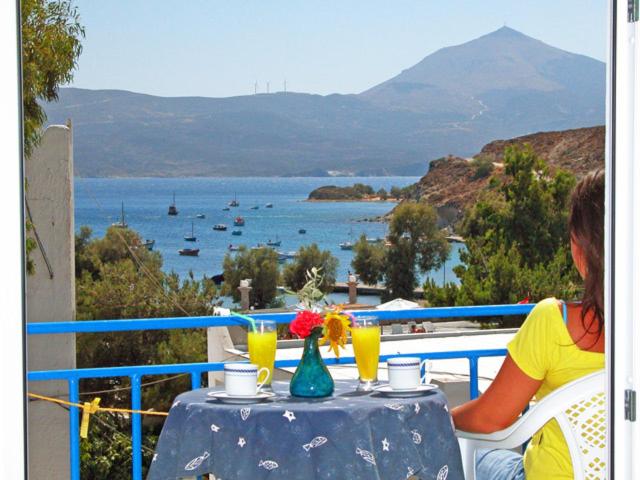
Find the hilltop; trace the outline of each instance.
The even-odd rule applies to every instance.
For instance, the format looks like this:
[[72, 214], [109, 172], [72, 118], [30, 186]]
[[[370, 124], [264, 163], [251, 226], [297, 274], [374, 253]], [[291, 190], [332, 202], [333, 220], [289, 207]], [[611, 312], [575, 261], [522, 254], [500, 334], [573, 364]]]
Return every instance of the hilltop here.
[[605, 123], [605, 64], [592, 58], [564, 51], [506, 27], [473, 40], [438, 50], [392, 78], [357, 95], [317, 95], [290, 92], [221, 98], [187, 97], [168, 98], [115, 90], [60, 89], [59, 102], [44, 105], [50, 125], [73, 119], [75, 173], [80, 176], [250, 176], [421, 175], [428, 169], [428, 160], [450, 154], [468, 158], [494, 138], [512, 138], [534, 132], [586, 127]]
[[464, 158], [449, 156], [432, 161], [429, 172], [416, 183], [420, 198], [436, 207], [443, 224], [451, 225], [461, 218], [467, 208], [473, 205], [482, 191], [488, 187], [491, 175], [477, 176], [477, 164], [473, 161], [478, 159], [493, 162], [494, 175], [501, 175], [504, 149], [508, 146], [529, 144], [540, 158], [545, 160], [551, 170], [561, 168], [569, 171], [580, 178], [589, 171], [604, 166], [605, 140], [605, 130], [604, 126], [590, 128], [538, 133], [506, 140], [494, 141], [486, 145], [472, 158]]

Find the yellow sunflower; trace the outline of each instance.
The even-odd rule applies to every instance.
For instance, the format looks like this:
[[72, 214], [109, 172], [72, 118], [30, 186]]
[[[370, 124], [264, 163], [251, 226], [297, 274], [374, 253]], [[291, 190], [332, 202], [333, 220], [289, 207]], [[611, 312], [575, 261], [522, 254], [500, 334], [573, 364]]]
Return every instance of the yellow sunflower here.
[[336, 357], [340, 358], [339, 347], [343, 349], [347, 341], [347, 332], [351, 330], [350, 325], [351, 321], [348, 316], [337, 311], [327, 313], [324, 318], [323, 333], [323, 337], [319, 340], [319, 344], [324, 345], [328, 340], [330, 343], [329, 348], [333, 351]]

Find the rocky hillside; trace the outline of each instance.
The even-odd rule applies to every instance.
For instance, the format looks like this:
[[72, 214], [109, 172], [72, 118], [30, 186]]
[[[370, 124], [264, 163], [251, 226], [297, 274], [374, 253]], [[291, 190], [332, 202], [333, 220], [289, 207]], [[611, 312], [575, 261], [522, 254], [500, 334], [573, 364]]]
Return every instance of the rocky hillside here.
[[478, 169], [493, 162], [493, 174], [500, 174], [505, 146], [530, 144], [536, 153], [546, 161], [551, 168], [562, 168], [571, 172], [580, 177], [589, 171], [604, 165], [605, 132], [604, 126], [596, 127], [553, 132], [543, 132], [507, 140], [498, 140], [485, 145], [478, 154], [471, 159], [449, 156], [431, 162], [429, 171], [417, 184], [421, 198], [436, 207], [443, 225], [451, 225], [461, 218], [465, 209], [474, 203], [483, 189], [487, 187], [491, 174], [483, 174]]
[[552, 167], [559, 167], [570, 171], [579, 177], [592, 170], [604, 165], [604, 154], [605, 130], [603, 126], [552, 132], [538, 133], [515, 138], [510, 140], [498, 140], [485, 145], [476, 157], [483, 157], [488, 158], [495, 162], [502, 162], [505, 148], [515, 144], [529, 144], [537, 154], [543, 158]]

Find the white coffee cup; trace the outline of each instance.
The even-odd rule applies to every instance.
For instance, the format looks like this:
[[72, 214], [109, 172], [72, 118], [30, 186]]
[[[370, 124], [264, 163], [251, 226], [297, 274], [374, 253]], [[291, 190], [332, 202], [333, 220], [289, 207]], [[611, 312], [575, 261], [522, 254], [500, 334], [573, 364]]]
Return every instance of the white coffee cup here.
[[[390, 387], [394, 390], [413, 390], [417, 388], [422, 384], [429, 384], [431, 379], [430, 370], [431, 372], [432, 362], [428, 360], [421, 361], [419, 357], [395, 357], [387, 360], [389, 381]], [[421, 369], [425, 367], [425, 375], [421, 377]]]
[[[269, 376], [269, 369], [265, 367], [259, 369], [257, 365], [245, 363], [225, 363], [224, 367], [225, 381], [225, 392], [230, 396], [253, 396], [257, 394], [263, 386]], [[264, 381], [258, 383], [259, 376], [263, 371], [267, 373], [264, 376]]]

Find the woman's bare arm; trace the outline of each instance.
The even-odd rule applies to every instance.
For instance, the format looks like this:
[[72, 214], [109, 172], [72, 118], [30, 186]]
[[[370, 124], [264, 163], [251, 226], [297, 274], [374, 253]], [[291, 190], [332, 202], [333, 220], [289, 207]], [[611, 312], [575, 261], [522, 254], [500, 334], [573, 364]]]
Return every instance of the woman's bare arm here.
[[540, 386], [542, 381], [531, 378], [522, 371], [511, 358], [508, 354], [497, 376], [485, 393], [478, 398], [468, 402], [452, 410], [453, 419], [457, 429], [477, 433], [490, 433], [504, 429], [513, 423], [528, 404]]

